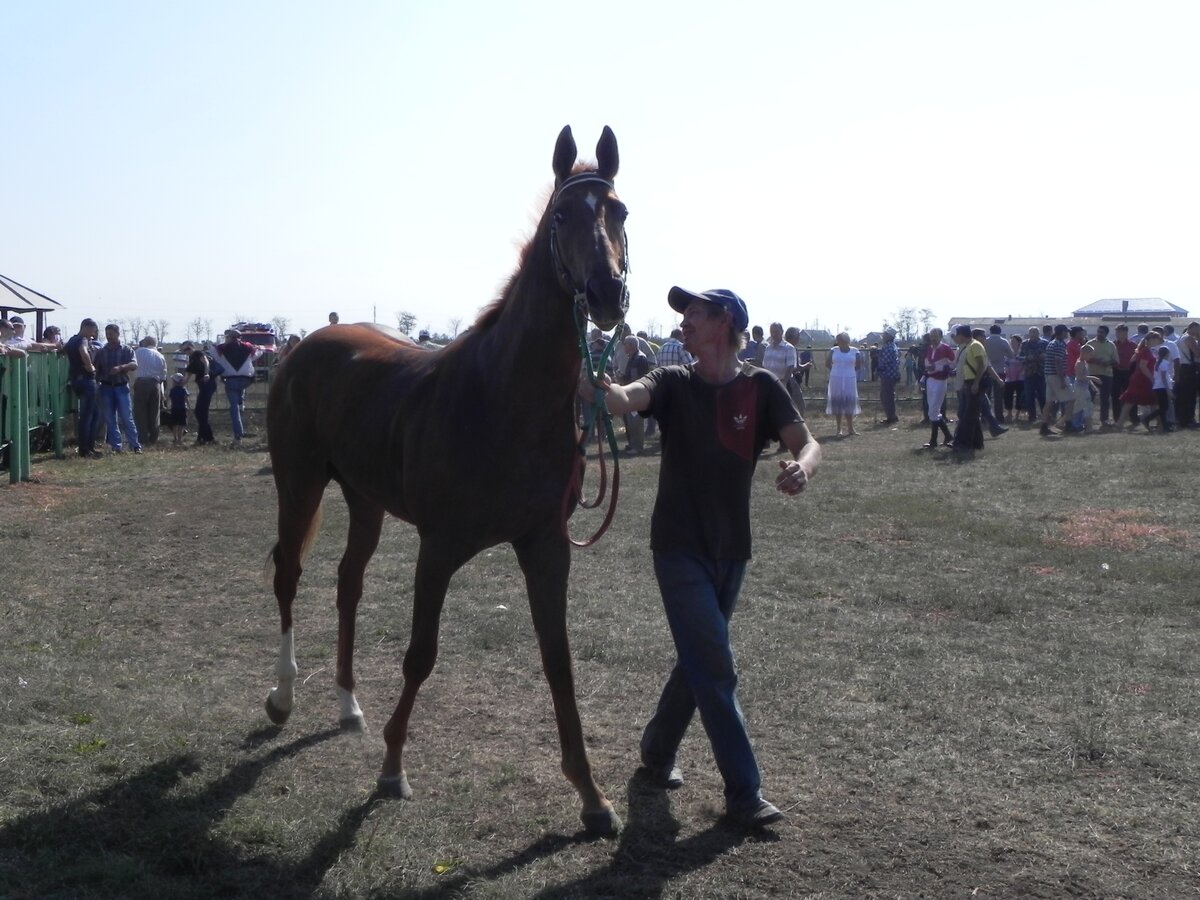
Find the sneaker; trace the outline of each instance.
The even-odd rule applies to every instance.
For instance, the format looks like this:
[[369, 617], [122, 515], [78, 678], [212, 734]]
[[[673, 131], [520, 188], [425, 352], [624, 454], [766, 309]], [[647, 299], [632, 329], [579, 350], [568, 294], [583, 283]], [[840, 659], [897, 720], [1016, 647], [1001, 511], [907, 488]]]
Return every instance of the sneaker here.
[[994, 438], [1004, 434], [1009, 430], [1007, 427], [1000, 427], [991, 431], [991, 436]]
[[668, 767], [652, 767], [643, 765], [640, 770], [641, 775], [657, 787], [672, 790], [681, 788], [684, 783], [682, 772], [678, 766], [672, 765]]
[[1048, 425], [1044, 424], [1039, 428], [1039, 434], [1044, 437], [1049, 437], [1054, 435], [1055, 433]]
[[140, 447], [136, 447], [132, 449], [132, 453], [135, 454], [142, 454], [143, 452], [142, 448]]
[[727, 810], [727, 819], [734, 825], [745, 828], [760, 828], [777, 822], [784, 818], [784, 813], [772, 804], [764, 799], [760, 799], [756, 805], [743, 810]]

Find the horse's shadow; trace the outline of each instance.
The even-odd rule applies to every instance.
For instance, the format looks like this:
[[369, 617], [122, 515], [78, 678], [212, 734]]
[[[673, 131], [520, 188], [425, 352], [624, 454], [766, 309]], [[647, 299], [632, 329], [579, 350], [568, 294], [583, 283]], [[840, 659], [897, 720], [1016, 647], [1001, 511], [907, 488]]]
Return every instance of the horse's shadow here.
[[[249, 793], [266, 770], [284, 760], [342, 733], [337, 728], [303, 736], [238, 764], [198, 790], [190, 791], [186, 779], [202, 770], [195, 753], [177, 754], [148, 766], [128, 778], [74, 800], [14, 819], [0, 828], [0, 895], [13, 897], [54, 895], [121, 896], [241, 896], [248, 890], [266, 897], [308, 897], [313, 893], [337, 858], [350, 847], [375, 798], [349, 809], [303, 859], [282, 864], [259, 857], [249, 860], [232, 845], [211, 832], [229, 813], [238, 798]], [[243, 749], [255, 749], [278, 734], [278, 728], [253, 731], [243, 743]]]
[[[636, 773], [628, 783], [627, 820], [607, 866], [568, 882], [550, 886], [532, 896], [539, 898], [600, 897], [658, 898], [662, 896], [670, 880], [710, 864], [723, 854], [747, 840], [779, 840], [773, 832], [762, 832], [755, 836], [721, 822], [685, 840], [677, 840], [680, 825], [671, 814], [667, 792]], [[420, 900], [459, 896], [470, 882], [496, 880], [574, 845], [598, 839], [581, 832], [574, 835], [546, 835], [510, 857], [488, 867], [461, 869], [434, 887], [405, 895]]]

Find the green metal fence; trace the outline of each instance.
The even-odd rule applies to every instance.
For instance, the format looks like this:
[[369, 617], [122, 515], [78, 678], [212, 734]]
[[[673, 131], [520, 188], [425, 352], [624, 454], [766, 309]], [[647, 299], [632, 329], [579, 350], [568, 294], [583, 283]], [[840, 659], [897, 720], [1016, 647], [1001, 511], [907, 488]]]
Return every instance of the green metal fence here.
[[51, 436], [55, 456], [61, 458], [64, 454], [64, 427], [73, 410], [72, 396], [68, 381], [68, 364], [66, 358], [56, 354], [36, 353], [23, 358], [5, 357], [0, 360], [0, 449], [7, 457], [10, 482], [30, 480], [31, 474], [31, 449], [33, 440]]

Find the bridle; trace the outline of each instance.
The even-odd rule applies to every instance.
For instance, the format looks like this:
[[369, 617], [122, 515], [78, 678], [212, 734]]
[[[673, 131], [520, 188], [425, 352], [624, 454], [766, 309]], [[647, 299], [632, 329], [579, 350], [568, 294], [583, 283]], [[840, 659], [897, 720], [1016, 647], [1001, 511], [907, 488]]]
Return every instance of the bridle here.
[[[561, 514], [562, 531], [569, 543], [577, 547], [587, 547], [597, 542], [607, 530], [614, 518], [619, 490], [620, 471], [616, 437], [611, 415], [605, 407], [605, 392], [599, 389], [599, 378], [604, 371], [620, 337], [622, 321], [617, 324], [594, 369], [587, 339], [588, 313], [586, 283], [578, 284], [560, 258], [557, 234], [558, 220], [554, 215], [550, 227], [550, 249], [556, 276], [560, 284], [573, 295], [573, 314], [584, 371], [595, 391], [592, 402], [584, 405], [582, 430], [577, 449], [581, 457], [581, 465], [574, 469], [564, 492]], [[607, 491], [607, 469], [604, 456], [604, 440], [606, 436], [613, 461], [612, 494], [602, 523], [591, 537], [578, 542], [570, 536], [568, 520], [573, 503], [585, 509], [595, 509], [604, 501]], [[582, 482], [586, 461], [587, 445], [595, 428], [598, 460], [600, 465], [600, 484], [595, 498], [590, 501], [583, 499]], [[610, 190], [614, 189], [613, 182], [590, 170], [570, 176], [559, 185], [552, 199], [552, 205], [556, 204], [566, 189], [585, 183], [598, 183]], [[628, 253], [627, 235], [622, 227], [622, 292], [627, 295]], [[598, 418], [603, 424], [603, 434], [595, 426]]]

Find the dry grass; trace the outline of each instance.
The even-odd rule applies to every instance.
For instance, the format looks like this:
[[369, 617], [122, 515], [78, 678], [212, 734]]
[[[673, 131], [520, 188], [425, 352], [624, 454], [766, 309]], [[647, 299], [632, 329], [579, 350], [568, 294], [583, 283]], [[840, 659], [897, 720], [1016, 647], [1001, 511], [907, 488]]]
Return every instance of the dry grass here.
[[1200, 437], [1110, 434], [1049, 441], [1017, 429], [972, 459], [915, 450], [927, 433], [918, 427], [870, 428], [861, 438], [827, 443], [827, 463], [807, 496], [795, 502], [770, 491], [772, 460], [760, 468], [755, 494], [756, 554], [734, 625], [743, 701], [771, 799], [789, 811], [789, 821], [763, 836], [745, 836], [720, 824], [721, 786], [698, 724], [683, 746], [687, 786], [668, 796], [634, 778], [637, 739], [672, 657], [645, 546], [658, 462], [652, 457], [623, 462], [623, 499], [614, 529], [596, 549], [575, 554], [570, 620], [581, 706], [594, 767], [629, 826], [618, 840], [591, 842], [577, 836], [577, 800], [559, 773], [555, 726], [512, 551], [496, 547], [457, 575], [447, 601], [439, 666], [419, 698], [407, 761], [417, 798], [409, 803], [373, 801], [382, 726], [397, 697], [416, 541], [409, 527], [390, 522], [369, 573], [359, 621], [358, 692], [372, 731], [357, 737], [333, 730], [333, 584], [347, 517], [334, 490], [297, 604], [298, 709], [285, 729], [268, 728], [260, 706], [271, 683], [277, 618], [259, 575], [273, 529], [273, 488], [262, 449], [157, 449], [141, 457], [39, 464], [40, 484], [0, 488], [0, 576], [7, 618], [0, 661], [0, 897], [915, 897], [1170, 897], [1200, 894], [1197, 652], [1196, 529], [1184, 494]]

